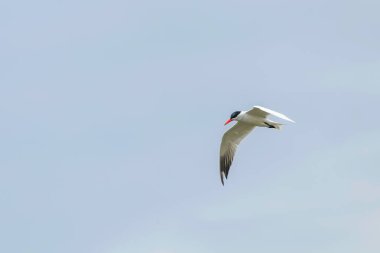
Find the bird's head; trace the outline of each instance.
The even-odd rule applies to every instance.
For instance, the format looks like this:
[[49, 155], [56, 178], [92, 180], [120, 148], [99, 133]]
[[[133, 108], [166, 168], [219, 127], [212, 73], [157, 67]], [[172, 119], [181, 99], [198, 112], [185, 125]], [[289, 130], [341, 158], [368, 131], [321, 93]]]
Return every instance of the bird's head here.
[[237, 120], [238, 115], [240, 115], [241, 111], [236, 111], [232, 113], [230, 117], [225, 123], [224, 125], [226, 125], [235, 120]]

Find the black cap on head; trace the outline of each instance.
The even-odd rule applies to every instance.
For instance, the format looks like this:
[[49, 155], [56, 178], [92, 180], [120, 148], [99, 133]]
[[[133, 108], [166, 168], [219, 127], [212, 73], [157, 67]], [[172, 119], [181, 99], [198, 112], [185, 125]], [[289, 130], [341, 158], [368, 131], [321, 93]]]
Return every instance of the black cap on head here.
[[232, 113], [230, 117], [231, 119], [235, 118], [239, 115], [241, 111], [236, 111]]

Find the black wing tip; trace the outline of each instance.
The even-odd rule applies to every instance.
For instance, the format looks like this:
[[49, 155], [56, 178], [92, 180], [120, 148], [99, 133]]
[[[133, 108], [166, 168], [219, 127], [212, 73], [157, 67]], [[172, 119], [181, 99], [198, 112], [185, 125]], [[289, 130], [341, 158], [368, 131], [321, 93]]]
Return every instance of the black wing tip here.
[[231, 167], [221, 167], [220, 172], [220, 176], [222, 185], [224, 186], [224, 181], [228, 179], [228, 175], [229, 169]]
[[222, 184], [224, 187], [224, 179], [228, 179], [229, 170], [231, 166], [233, 158], [231, 158], [227, 156], [222, 156], [220, 160], [220, 175]]
[[[224, 187], [224, 173], [222, 170], [220, 173], [221, 181], [221, 182]], [[226, 177], [226, 179], [227, 179], [227, 178]]]

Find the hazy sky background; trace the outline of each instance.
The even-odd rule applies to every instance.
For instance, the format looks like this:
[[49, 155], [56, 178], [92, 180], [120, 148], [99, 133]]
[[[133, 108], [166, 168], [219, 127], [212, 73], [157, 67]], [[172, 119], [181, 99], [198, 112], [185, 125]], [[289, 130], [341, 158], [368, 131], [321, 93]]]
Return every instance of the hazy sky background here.
[[[0, 153], [0, 251], [10, 253], [220, 253], [242, 252], [289, 253], [380, 253], [380, 165], [379, 161], [380, 125], [380, 24], [380, 1], [228, 1], [222, 0], [164, 1], [33, 1], [17, 0], [0, 2]], [[222, 125], [233, 111], [248, 109], [255, 105], [261, 105], [282, 112], [298, 123], [285, 126], [282, 131], [256, 129], [240, 146], [225, 186], [221, 186], [218, 169], [220, 139], [227, 128]]]

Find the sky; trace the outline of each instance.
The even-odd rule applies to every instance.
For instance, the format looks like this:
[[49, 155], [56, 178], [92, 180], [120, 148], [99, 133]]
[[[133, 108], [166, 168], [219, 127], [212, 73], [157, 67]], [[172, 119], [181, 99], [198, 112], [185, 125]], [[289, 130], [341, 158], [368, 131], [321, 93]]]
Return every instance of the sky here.
[[[380, 106], [380, 32], [379, 1], [298, 0], [250, 1], [244, 0], [144, 1], [72, 1], [17, 0], [0, 2], [0, 202], [0, 251], [11, 253], [217, 253], [237, 252], [296, 253], [333, 253], [380, 252], [380, 164], [378, 159], [380, 136], [378, 110]], [[256, 104], [284, 113], [297, 122], [285, 125], [281, 131], [257, 128], [241, 143], [224, 188], [219, 179], [219, 147], [222, 135], [230, 127], [222, 125], [233, 111], [251, 109]]]

